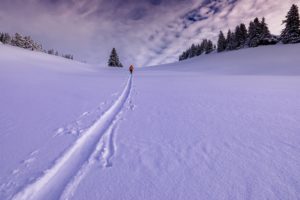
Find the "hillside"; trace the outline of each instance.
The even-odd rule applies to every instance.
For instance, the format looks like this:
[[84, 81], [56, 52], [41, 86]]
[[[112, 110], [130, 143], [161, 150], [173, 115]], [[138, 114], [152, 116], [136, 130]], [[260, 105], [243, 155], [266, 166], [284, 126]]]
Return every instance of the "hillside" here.
[[300, 195], [300, 147], [300, 124], [300, 70], [299, 45], [270, 46], [202, 56], [182, 62], [138, 69], [131, 78], [126, 69], [108, 69], [84, 64], [48, 55], [0, 45], [0, 164], [0, 199], [126, 199], [231, 199], [297, 199]]

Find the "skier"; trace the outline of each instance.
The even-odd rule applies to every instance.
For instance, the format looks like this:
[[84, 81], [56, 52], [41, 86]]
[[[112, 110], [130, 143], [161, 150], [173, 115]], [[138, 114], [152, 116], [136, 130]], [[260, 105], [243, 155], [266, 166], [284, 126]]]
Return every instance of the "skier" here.
[[132, 65], [130, 65], [129, 70], [131, 74], [132, 74], [134, 70], [134, 66]]

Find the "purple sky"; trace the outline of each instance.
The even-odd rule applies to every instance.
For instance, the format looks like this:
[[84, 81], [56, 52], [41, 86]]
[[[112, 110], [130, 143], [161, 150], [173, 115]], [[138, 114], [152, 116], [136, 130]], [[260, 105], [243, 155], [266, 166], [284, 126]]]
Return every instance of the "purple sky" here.
[[179, 54], [194, 42], [198, 42], [204, 38], [209, 38], [215, 40], [219, 30], [227, 31], [228, 28], [233, 28], [241, 22], [247, 23], [255, 17], [266, 17], [272, 33], [279, 34], [282, 28], [281, 23], [292, 3], [296, 3], [300, 6], [300, 0], [173, 0], [0, 0], [0, 32], [19, 32], [26, 35], [30, 35], [36, 40], [42, 43], [46, 49], [53, 48], [61, 52], [72, 53], [78, 60], [105, 65], [112, 47], [116, 47], [122, 62], [126, 65], [132, 63], [140, 67], [142, 66], [173, 62], [177, 60]]

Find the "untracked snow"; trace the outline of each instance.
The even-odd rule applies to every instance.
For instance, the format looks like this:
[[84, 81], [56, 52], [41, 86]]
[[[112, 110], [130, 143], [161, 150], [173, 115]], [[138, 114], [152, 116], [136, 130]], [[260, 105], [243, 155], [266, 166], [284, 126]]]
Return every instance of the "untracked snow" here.
[[299, 55], [300, 45], [281, 45], [242, 50], [225, 53], [206, 55], [182, 62], [139, 69], [131, 77], [126, 69], [106, 69], [75, 62], [56, 57], [6, 46], [0, 44], [0, 199], [123, 199], [127, 200], [138, 199], [196, 199], [299, 199], [300, 195], [300, 59]]

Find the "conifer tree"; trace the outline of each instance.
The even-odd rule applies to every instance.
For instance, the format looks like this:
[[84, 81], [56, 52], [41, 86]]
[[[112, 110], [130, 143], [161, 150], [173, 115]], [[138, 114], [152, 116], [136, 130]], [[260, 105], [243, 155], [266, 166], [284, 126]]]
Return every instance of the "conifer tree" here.
[[226, 38], [227, 44], [227, 50], [230, 50], [228, 51], [236, 49], [235, 34], [230, 31], [232, 30], [229, 30], [227, 34], [227, 40]]
[[207, 40], [206, 43], [205, 49], [205, 53], [208, 54], [212, 52], [213, 50], [213, 44], [211, 40]]
[[242, 33], [240, 27], [241, 26], [236, 26], [234, 36], [234, 49], [240, 48], [241, 44]]
[[111, 52], [111, 54], [108, 62], [108, 66], [113, 67], [123, 67], [123, 66], [120, 61], [116, 50], [114, 47]]
[[182, 55], [180, 56], [180, 60], [184, 60], [188, 59], [188, 51], [184, 51]]
[[29, 49], [35, 50], [35, 46], [33, 41], [30, 36], [25, 36], [24, 39], [24, 48]]
[[4, 33], [0, 33], [0, 42], [2, 42], [3, 44]]
[[246, 44], [246, 43], [248, 36], [247, 28], [246, 28], [245, 24], [241, 23], [243, 24], [240, 24], [240, 35], [241, 33], [239, 40], [240, 38], [239, 44], [240, 42], [240, 47], [243, 48]]
[[13, 46], [15, 46], [23, 48], [25, 47], [25, 41], [22, 35], [18, 33], [16, 33], [11, 42]]
[[186, 58], [185, 57], [186, 51], [185, 51], [180, 55], [179, 56], [179, 61], [185, 60]]
[[217, 51], [220, 52], [225, 51], [226, 49], [227, 44], [226, 43], [226, 39], [222, 31], [220, 31], [219, 36], [218, 42], [217, 46], [218, 44]]
[[259, 46], [260, 41], [261, 37], [261, 31], [262, 33], [261, 25], [258, 18], [254, 18], [256, 19], [252, 22], [252, 20], [249, 25], [249, 39], [248, 43], [249, 47], [255, 47]]
[[269, 45], [276, 44], [278, 42], [278, 38], [277, 37], [272, 35], [269, 30], [267, 23], [265, 22], [265, 18], [263, 18], [260, 24], [261, 28], [260, 30], [261, 30], [260, 40], [259, 45]]
[[291, 43], [296, 43], [300, 42], [300, 26], [299, 13], [298, 6], [294, 4], [293, 4], [287, 15], [285, 21], [284, 19], [283, 24], [285, 24], [285, 28], [282, 31], [281, 35], [281, 39], [284, 44]]
[[203, 49], [202, 49], [200, 44], [199, 44], [196, 46], [197, 50], [196, 55], [199, 56], [203, 53]]
[[189, 58], [191, 58], [197, 56], [197, 48], [195, 44], [192, 44], [191, 49], [190, 47], [190, 51]]
[[265, 20], [264, 16], [262, 19], [261, 26], [262, 35], [261, 36], [262, 39], [269, 38], [271, 38], [271, 34], [269, 30], [268, 26], [265, 21]]

